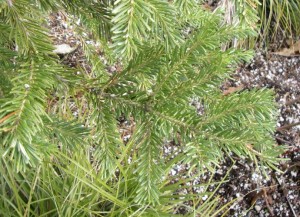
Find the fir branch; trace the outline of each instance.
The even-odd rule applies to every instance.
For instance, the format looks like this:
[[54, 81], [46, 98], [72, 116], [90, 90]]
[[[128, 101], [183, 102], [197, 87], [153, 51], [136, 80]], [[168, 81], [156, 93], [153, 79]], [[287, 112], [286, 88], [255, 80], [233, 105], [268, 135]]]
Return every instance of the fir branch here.
[[196, 8], [198, 8], [198, 4], [199, 2], [195, 0], [175, 0], [173, 4], [174, 4], [174, 5], [177, 9], [179, 12], [179, 16], [183, 18], [184, 18], [188, 15], [192, 13], [192, 11]]
[[82, 23], [87, 30], [92, 32], [97, 40], [101, 39], [107, 41], [111, 36], [111, 31], [110, 33], [112, 16], [111, 12], [110, 1], [101, 1], [97, 2], [92, 0], [82, 1], [68, 1], [60, 2], [65, 9], [67, 11], [79, 18]]
[[[12, 85], [10, 78], [9, 78], [5, 72], [6, 71], [0, 71], [0, 99], [4, 97], [7, 97], [10, 91], [11, 91]], [[10, 67], [6, 67], [5, 69], [9, 68]], [[1, 66], [0, 68], [1, 70]]]
[[150, 40], [153, 38], [160, 40], [164, 39], [166, 48], [174, 46], [180, 40], [179, 33], [175, 28], [174, 11], [166, 1], [150, 0], [145, 1], [137, 0], [133, 1], [129, 0], [120, 0], [115, 2], [115, 7], [113, 10], [114, 18], [112, 19], [113, 25], [112, 29], [113, 35], [112, 39], [114, 43], [112, 46], [116, 53], [127, 59], [132, 59], [133, 55], [139, 51], [138, 45]]
[[[20, 0], [15, 2], [11, 7], [7, 7], [3, 10], [6, 15], [6, 22], [10, 24], [11, 30], [10, 34], [10, 38], [13, 38], [17, 46], [17, 49], [20, 54], [25, 54], [39, 52], [50, 53], [54, 50], [51, 44], [49, 43], [51, 40], [46, 29], [44, 28], [42, 24], [38, 22], [40, 20], [29, 16], [30, 13], [36, 16], [42, 17], [39, 10], [24, 0]], [[23, 12], [26, 11], [26, 13]]]
[[257, 117], [259, 121], [263, 121], [262, 119], [268, 118], [268, 120], [273, 120], [276, 116], [274, 112], [274, 102], [272, 102], [272, 98], [273, 94], [272, 91], [264, 90], [259, 90], [255, 91], [245, 91], [240, 94], [232, 94], [228, 96], [224, 97], [220, 100], [209, 104], [208, 111], [206, 115], [206, 119], [197, 126], [205, 126], [209, 128], [209, 126], [213, 126], [216, 122], [219, 124], [223, 122], [230, 121], [234, 120], [232, 118], [240, 122], [244, 121], [251, 120], [251, 117]]
[[[40, 57], [39, 58], [33, 57], [28, 57], [28, 59], [18, 61], [22, 62], [17, 70], [18, 74], [12, 81], [13, 87], [8, 98], [2, 99], [2, 103], [0, 107], [0, 120], [1, 118], [0, 129], [3, 134], [4, 132], [4, 145], [7, 149], [6, 155], [11, 149], [11, 159], [15, 155], [16, 159], [22, 160], [22, 156], [25, 163], [29, 163], [31, 159], [38, 161], [40, 152], [34, 149], [33, 140], [37, 133], [42, 130], [43, 124], [44, 122], [42, 117], [47, 116], [45, 110], [45, 103], [47, 95], [47, 90], [51, 88], [54, 83], [55, 72], [62, 69], [58, 67], [50, 60], [46, 60]], [[17, 149], [21, 152], [19, 157], [18, 152], [13, 149]]]
[[160, 181], [163, 173], [162, 167], [162, 163], [159, 158], [161, 148], [162, 141], [157, 135], [156, 129], [152, 125], [150, 119], [150, 122], [137, 126], [136, 131], [139, 133], [135, 135], [133, 139], [137, 145], [140, 154], [135, 173], [139, 176], [137, 179], [139, 184], [138, 188], [136, 192], [136, 196], [135, 201], [142, 204], [155, 204], [159, 203], [159, 199], [160, 193], [157, 185]]
[[89, 131], [81, 124], [79, 124], [74, 121], [66, 121], [60, 120], [56, 117], [51, 117], [51, 119], [45, 118], [43, 119], [44, 123], [43, 133], [45, 134], [45, 138], [49, 138], [50, 142], [55, 144], [59, 144], [60, 148], [64, 150], [73, 151], [80, 146], [81, 147], [85, 147], [83, 146], [87, 145], [87, 141], [85, 141], [85, 137], [89, 135]]
[[[198, 1], [177, 0], [171, 1], [147, 0], [105, 0], [98, 2], [92, 0], [80, 1], [35, 1], [19, 0], [0, 3], [0, 38], [1, 76], [5, 84], [0, 84], [3, 95], [0, 99], [0, 111], [1, 171], [4, 175], [0, 180], [4, 200], [3, 213], [17, 214], [24, 213], [30, 214], [38, 211], [40, 215], [83, 216], [96, 215], [133, 216], [137, 215], [152, 216], [171, 216], [179, 203], [200, 197], [194, 194], [182, 196], [175, 193], [182, 188], [176, 184], [162, 187], [175, 179], [168, 173], [173, 164], [188, 163], [192, 171], [199, 172], [204, 165], [212, 171], [224, 156], [224, 152], [232, 152], [272, 166], [278, 162], [278, 156], [282, 149], [276, 146], [271, 135], [275, 128], [276, 109], [274, 105], [272, 90], [241, 91], [227, 95], [221, 93], [219, 86], [237, 64], [250, 58], [250, 53], [233, 49], [222, 51], [224, 46], [237, 38], [243, 38], [252, 33], [245, 28], [223, 25], [221, 12], [210, 13], [199, 8]], [[64, 8], [73, 21], [80, 19], [76, 27], [87, 60], [92, 67], [92, 72], [81, 76], [58, 64], [56, 59], [51, 58], [52, 46], [46, 31], [42, 26], [45, 20], [44, 13]], [[107, 73], [99, 58], [98, 47], [89, 46], [83, 41], [88, 38], [100, 42], [105, 56], [114, 53], [112, 58], [124, 67], [113, 74]], [[183, 152], [174, 157], [162, 155], [162, 148], [165, 142], [173, 139], [177, 142]], [[117, 118], [130, 119], [130, 139], [125, 147], [120, 135]], [[204, 108], [200, 115], [190, 103], [192, 97], [198, 98]], [[73, 104], [79, 115], [74, 118], [68, 110]], [[82, 121], [91, 131], [80, 125], [75, 119]], [[40, 165], [40, 171], [26, 165]], [[180, 183], [192, 180], [181, 177]], [[203, 203], [196, 212], [201, 214]], [[112, 42], [111, 49], [103, 49]], [[208, 212], [212, 203], [206, 203]], [[51, 103], [45, 104], [50, 95]], [[195, 210], [189, 209], [187, 215]], [[26, 168], [26, 173], [21, 171]]]
[[[116, 117], [113, 112], [107, 104], [103, 104], [99, 102], [94, 101], [93, 106], [95, 110], [92, 114], [91, 120], [90, 121], [90, 125], [94, 126], [92, 133], [92, 144], [95, 150], [92, 155], [93, 157], [94, 165], [100, 170], [101, 178], [106, 179], [110, 177], [114, 174], [116, 168], [118, 156], [119, 156], [120, 150], [123, 145], [118, 131]], [[98, 111], [102, 111], [100, 115]]]

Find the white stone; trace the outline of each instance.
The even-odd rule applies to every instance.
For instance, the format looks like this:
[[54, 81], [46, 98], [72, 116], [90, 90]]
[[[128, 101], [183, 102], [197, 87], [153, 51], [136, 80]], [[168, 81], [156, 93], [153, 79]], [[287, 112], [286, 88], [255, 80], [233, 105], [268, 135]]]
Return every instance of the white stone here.
[[54, 45], [55, 49], [56, 50], [53, 50], [54, 53], [59, 54], [64, 54], [62, 55], [67, 54], [72, 52], [77, 48], [75, 47], [70, 47], [70, 45], [66, 44], [62, 44], [58, 45]]
[[207, 200], [208, 196], [209, 195], [204, 195], [202, 198], [203, 201]]
[[297, 177], [297, 171], [291, 171], [292, 178], [293, 177]]
[[261, 206], [257, 205], [254, 206], [254, 207], [257, 212], [260, 212], [261, 210]]

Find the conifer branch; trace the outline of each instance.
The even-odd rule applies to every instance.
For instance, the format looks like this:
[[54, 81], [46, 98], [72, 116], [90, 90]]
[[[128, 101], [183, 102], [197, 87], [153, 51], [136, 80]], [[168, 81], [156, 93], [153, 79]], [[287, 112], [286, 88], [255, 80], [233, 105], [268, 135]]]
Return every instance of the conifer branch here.
[[[122, 145], [123, 147], [122, 141], [119, 135], [119, 131], [118, 131], [116, 118], [112, 111], [107, 104], [104, 104], [94, 101], [93, 105], [95, 110], [92, 114], [91, 121], [90, 123], [94, 128], [92, 132], [92, 136], [93, 138], [91, 142], [95, 150], [92, 155], [94, 159], [93, 160], [95, 166], [100, 170], [101, 178], [106, 179], [110, 177], [114, 174], [119, 156]], [[102, 112], [99, 115], [99, 109]]]
[[160, 147], [162, 142], [155, 131], [152, 125], [151, 120], [145, 124], [138, 126], [136, 130], [140, 133], [134, 138], [137, 143], [137, 147], [139, 148], [140, 152], [139, 160], [137, 164], [137, 168], [135, 172], [138, 176], [138, 180], [139, 184], [138, 188], [136, 192], [136, 196], [135, 201], [142, 204], [159, 204], [159, 199], [160, 193], [157, 185], [161, 179], [163, 172], [162, 167], [162, 163], [159, 158], [160, 151]]
[[[252, 53], [234, 49], [222, 50], [232, 39], [246, 37], [253, 33], [244, 27], [223, 25], [221, 13], [203, 11], [196, 0], [177, 0], [171, 1], [149, 0], [58, 1], [54, 0], [38, 1], [17, 0], [0, 2], [0, 141], [1, 163], [0, 192], [4, 199], [2, 209], [13, 216], [38, 212], [42, 215], [79, 216], [101, 215], [128, 216], [172, 216], [179, 203], [200, 197], [196, 194], [177, 195], [177, 190], [182, 189], [177, 183], [167, 187], [161, 187], [173, 181], [175, 177], [168, 174], [173, 165], [187, 163], [193, 171], [198, 172], [205, 166], [213, 172], [224, 156], [224, 151], [236, 154], [270, 166], [275, 165], [283, 148], [276, 146], [271, 133], [275, 130], [276, 109], [272, 91], [266, 89], [236, 92], [224, 96], [219, 88], [224, 77], [228, 77], [237, 64], [250, 59]], [[47, 22], [47, 13], [62, 10], [76, 25], [75, 29], [82, 44], [75, 55], [84, 55], [92, 70], [80, 75], [73, 72], [79, 68], [68, 68], [53, 57], [51, 41], [43, 24]], [[175, 140], [181, 153], [169, 157], [162, 147], [170, 140]], [[113, 73], [106, 70], [107, 65], [99, 58], [99, 48], [110, 65], [117, 64], [121, 67]], [[192, 98], [199, 99], [203, 108], [200, 114], [190, 103]], [[128, 141], [123, 141], [120, 135], [120, 125], [125, 126]], [[86, 39], [96, 41], [96, 47], [88, 45]], [[183, 183], [189, 179], [183, 178], [178, 182]]]
[[[34, 150], [39, 147], [33, 144], [34, 138], [42, 129], [44, 123], [43, 118], [47, 116], [45, 110], [45, 104], [47, 96], [47, 89], [51, 89], [55, 79], [55, 74], [64, 69], [61, 67], [57, 67], [56, 63], [50, 60], [46, 60], [41, 57], [38, 58], [34, 57], [30, 57], [27, 59], [19, 59], [20, 64], [17, 69], [19, 73], [12, 81], [13, 88], [10, 93], [10, 98], [6, 98], [2, 99], [3, 102], [0, 107], [0, 119], [1, 117], [0, 129], [4, 134], [4, 145], [11, 150], [11, 158], [16, 159], [19, 167], [24, 162], [23, 166], [32, 161], [38, 162], [40, 160], [39, 153]], [[13, 149], [18, 149], [20, 153], [16, 150]], [[5, 154], [8, 155], [8, 150]]]
[[39, 23], [32, 17], [28, 16], [28, 14], [39, 15], [41, 16], [40, 11], [33, 7], [28, 7], [28, 2], [24, 0], [17, 0], [11, 7], [7, 7], [4, 9], [6, 14], [7, 14], [5, 22], [9, 23], [11, 32], [10, 33], [10, 37], [13, 37], [17, 46], [18, 52], [24, 54], [39, 52], [50, 53], [54, 50], [51, 43], [50, 45], [51, 40], [48, 34], [46, 29], [42, 27], [41, 23]]
[[[112, 38], [114, 43], [113, 48], [117, 53], [126, 59], [131, 60], [134, 54], [139, 52], [138, 46], [144, 43], [144, 41], [150, 41], [154, 38], [160, 40], [164, 39], [166, 48], [171, 47], [180, 40], [179, 32], [174, 27], [175, 22], [174, 17], [175, 12], [166, 1], [150, 0], [145, 1], [137, 0], [120, 0], [115, 2], [115, 6], [113, 10], [114, 17], [112, 20], [113, 24], [112, 31], [114, 35]], [[156, 39], [154, 43], [158, 43]]]

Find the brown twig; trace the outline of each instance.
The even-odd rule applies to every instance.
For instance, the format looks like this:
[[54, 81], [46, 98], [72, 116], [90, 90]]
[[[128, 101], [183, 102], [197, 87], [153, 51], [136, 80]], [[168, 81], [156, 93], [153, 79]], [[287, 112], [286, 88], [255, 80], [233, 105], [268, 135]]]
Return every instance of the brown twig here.
[[295, 167], [300, 167], [300, 162], [297, 162], [293, 164], [288, 167], [284, 173], [286, 173], [290, 171]]
[[274, 216], [274, 214], [273, 210], [270, 206], [270, 204], [268, 198], [267, 191], [264, 189], [262, 189], [263, 193], [263, 197], [266, 203], [267, 209], [268, 209], [270, 214], [272, 215], [270, 216]]
[[281, 131], [291, 128], [295, 126], [300, 125], [300, 122], [295, 122], [297, 123], [288, 124], [277, 128], [276, 131]]
[[283, 139], [281, 137], [277, 136], [275, 136], [275, 139], [277, 139], [281, 141], [282, 142], [283, 142], [287, 144], [293, 145], [293, 143]]
[[284, 104], [287, 106], [294, 104], [296, 102], [300, 102], [300, 96], [299, 96], [296, 98], [288, 101]]
[[[284, 195], [288, 203], [289, 207], [291, 210], [294, 216], [294, 217], [298, 217], [298, 216], [293, 208], [292, 204], [291, 204], [289, 199], [287, 195]], [[276, 175], [275, 178], [282, 190], [283, 189], [285, 188], [285, 184], [283, 180], [282, 181], [282, 185], [280, 182], [278, 178], [277, 177]]]
[[296, 147], [289, 147], [289, 149], [282, 154], [284, 155], [291, 154], [297, 152], [299, 152], [300, 149]]

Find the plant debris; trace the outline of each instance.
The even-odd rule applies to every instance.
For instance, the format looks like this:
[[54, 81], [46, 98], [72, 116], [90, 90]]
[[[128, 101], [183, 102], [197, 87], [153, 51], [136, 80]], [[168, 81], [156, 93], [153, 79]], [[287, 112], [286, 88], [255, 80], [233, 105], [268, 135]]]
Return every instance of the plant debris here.
[[277, 52], [275, 52], [273, 53], [279, 55], [284, 56], [300, 56], [300, 40], [296, 41], [298, 42], [293, 42], [293, 40], [288, 40], [287, 43], [290, 47], [288, 48], [284, 48], [281, 50]]

